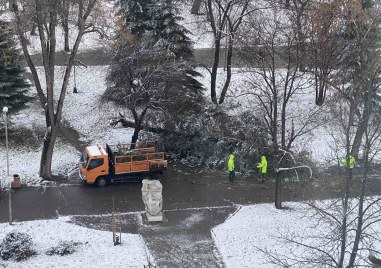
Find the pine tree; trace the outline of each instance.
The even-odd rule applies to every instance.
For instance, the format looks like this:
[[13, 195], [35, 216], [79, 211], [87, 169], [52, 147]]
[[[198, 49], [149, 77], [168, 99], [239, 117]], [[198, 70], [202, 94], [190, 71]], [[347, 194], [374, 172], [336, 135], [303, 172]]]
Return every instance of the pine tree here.
[[13, 36], [7, 26], [7, 23], [0, 21], [0, 107], [8, 106], [10, 113], [14, 113], [24, 108], [32, 98], [26, 94], [30, 85], [26, 82], [23, 73], [25, 72], [18, 64], [19, 56]]
[[[175, 8], [172, 0], [119, 0], [119, 14], [123, 17], [125, 25], [120, 34], [124, 35], [126, 27], [128, 33], [132, 35], [131, 46], [134, 47], [144, 35], [145, 42], [149, 37], [151, 44], [152, 50], [161, 50], [160, 54], [166, 53], [168, 56], [173, 58], [174, 63], [179, 64], [188, 64], [189, 68], [184, 72], [182, 77], [173, 77], [173, 83], [172, 87], [176, 89], [183, 88], [187, 89], [192, 96], [199, 100], [197, 95], [200, 95], [204, 89], [202, 84], [196, 79], [202, 75], [195, 69], [197, 65], [193, 60], [193, 55], [192, 42], [189, 37], [191, 34], [187, 29], [178, 23], [184, 18], [175, 15]], [[171, 86], [169, 80], [166, 86]], [[124, 36], [119, 38], [124, 40]]]
[[179, 18], [174, 13], [174, 8], [171, 0], [119, 0], [119, 15], [123, 17], [124, 23], [115, 45], [116, 50], [108, 78], [110, 85], [105, 94], [106, 98], [126, 105], [134, 117], [135, 131], [131, 142], [136, 141], [143, 122], [149, 117], [159, 124], [169, 126], [173, 128], [187, 116], [193, 116], [202, 107], [203, 99], [203, 86], [196, 78], [202, 75], [196, 70], [197, 64], [193, 61], [192, 44], [188, 36], [189, 32], [185, 28], [178, 24]]
[[129, 33], [136, 38], [138, 38], [144, 34], [152, 35], [154, 43], [161, 41], [165, 44], [165, 48], [176, 55], [176, 58], [190, 59], [193, 57], [192, 48], [192, 43], [188, 35], [192, 34], [184, 27], [177, 23], [182, 20], [182, 17], [175, 15], [175, 8], [171, 0], [145, 0], [141, 1], [135, 0], [120, 0], [119, 3], [120, 8], [119, 13], [125, 20], [125, 26], [129, 29]]
[[[175, 15], [175, 8], [172, 0], [119, 0], [119, 13], [123, 18], [125, 23], [124, 27], [133, 37], [131, 42], [138, 42], [142, 35], [151, 37], [152, 47], [158, 48], [170, 54], [174, 57], [174, 61], [189, 62], [189, 68], [182, 80], [184, 86], [193, 92], [191, 94], [201, 94], [204, 86], [196, 79], [202, 75], [194, 69], [198, 66], [193, 60], [192, 42], [188, 36], [192, 34], [184, 27], [177, 23], [182, 20], [182, 17]], [[125, 34], [125, 30], [120, 33]]]

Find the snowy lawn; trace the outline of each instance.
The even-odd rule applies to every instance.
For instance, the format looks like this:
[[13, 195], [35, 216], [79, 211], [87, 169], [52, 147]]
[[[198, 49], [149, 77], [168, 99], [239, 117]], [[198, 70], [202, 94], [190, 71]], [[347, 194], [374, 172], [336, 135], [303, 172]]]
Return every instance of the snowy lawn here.
[[[42, 145], [37, 150], [26, 148], [10, 148], [9, 153], [9, 167], [10, 177], [7, 178], [5, 146], [1, 145], [0, 150], [5, 153], [0, 154], [0, 161], [1, 167], [0, 171], [1, 181], [1, 185], [9, 185], [9, 182], [13, 179], [12, 174], [17, 174], [20, 176], [22, 184], [30, 186], [38, 185], [42, 178], [40, 178], [38, 173], [40, 165], [40, 161], [42, 149]], [[77, 166], [78, 160], [80, 156], [79, 152], [77, 152], [75, 148], [67, 144], [58, 141], [56, 145], [57, 150], [54, 152], [53, 157], [52, 169], [55, 175], [66, 175]]]
[[[110, 125], [110, 119], [117, 116], [119, 112], [125, 113], [125, 108], [116, 106], [112, 104], [102, 103], [100, 99], [106, 88], [106, 77], [108, 66], [90, 66], [87, 68], [77, 68], [76, 85], [79, 93], [75, 94], [71, 91], [74, 87], [73, 74], [69, 83], [68, 91], [66, 96], [63, 115], [64, 122], [79, 132], [82, 140], [89, 144], [97, 144], [104, 145], [107, 143], [111, 144], [126, 143], [130, 142], [133, 131], [132, 129], [119, 127], [113, 128]], [[10, 175], [15, 174], [19, 174], [23, 184], [32, 185], [38, 185], [41, 179], [38, 174], [42, 147], [42, 142], [37, 149], [32, 149], [27, 147], [19, 148], [14, 148], [10, 147], [9, 154]], [[67, 175], [78, 166], [78, 162], [80, 154], [73, 146], [58, 139], [54, 150], [52, 168], [53, 174]], [[14, 128], [22, 127], [33, 130], [38, 129], [44, 130], [45, 120], [42, 109], [38, 104], [38, 99], [35, 103], [31, 104], [29, 108], [11, 117]], [[1, 141], [0, 149], [3, 153], [0, 156], [0, 163], [2, 168], [0, 169], [1, 183], [4, 184], [6, 179], [6, 158], [5, 141]], [[58, 93], [61, 87], [64, 71], [64, 67], [57, 65], [55, 87]], [[44, 77], [42, 68], [38, 68], [40, 77]], [[44, 88], [44, 79], [41, 79], [42, 84]], [[11, 134], [8, 139], [12, 140]]]
[[[41, 220], [16, 223], [12, 226], [5, 223], [0, 225], [0, 241], [2, 241], [6, 234], [12, 231], [25, 232], [31, 236], [37, 255], [25, 261], [17, 262], [0, 260], [0, 266], [11, 267], [19, 267], [28, 268], [37, 267], [41, 268], [46, 267], [141, 267], [148, 264], [148, 259], [152, 261], [152, 257], [148, 251], [141, 236], [133, 234], [122, 234], [122, 245], [114, 246], [112, 240], [112, 232], [102, 231], [82, 227], [69, 223], [70, 217], [63, 217], [55, 220]], [[80, 243], [76, 251], [72, 254], [64, 256], [54, 255], [50, 256], [46, 254], [47, 249], [58, 246], [60, 241], [70, 242], [71, 241]]]
[[[323, 123], [311, 122], [307, 128], [311, 131], [297, 138], [294, 143], [295, 150], [299, 152], [303, 150], [309, 152], [312, 159], [317, 163], [323, 165], [335, 158], [330, 145], [334, 144], [334, 138], [327, 130], [327, 128], [333, 128], [332, 123], [328, 118], [324, 118], [327, 112], [325, 107], [322, 108], [315, 105], [315, 92], [313, 87], [308, 87], [309, 78], [306, 74], [302, 79], [297, 80], [302, 89], [290, 99], [287, 112], [289, 118], [293, 118], [292, 122], [297, 127], [303, 126], [308, 118], [319, 119]], [[245, 68], [232, 68], [232, 74], [231, 83], [224, 102], [220, 107], [228, 107], [227, 109], [231, 115], [239, 114], [249, 110], [259, 117], [263, 117], [263, 110], [260, 109], [261, 106], [258, 99], [253, 93], [253, 86], [251, 85], [254, 79], [258, 83], [264, 79], [257, 74], [253, 73], [253, 70]], [[205, 96], [210, 101], [210, 73], [204, 68], [197, 69], [204, 76], [199, 80], [206, 87]], [[219, 68], [217, 75], [217, 96], [218, 98], [226, 78], [226, 73], [223, 68]], [[286, 69], [277, 69], [280, 81], [286, 74]], [[288, 120], [288, 129], [291, 129], [291, 120]], [[318, 111], [318, 115], [313, 115]], [[282, 85], [281, 81], [278, 85]]]
[[[275, 208], [274, 204], [260, 204], [247, 206], [243, 206], [222, 224], [212, 229], [212, 235], [218, 249], [223, 258], [226, 267], [244, 267], [267, 268], [274, 268], [279, 266], [268, 263], [268, 257], [260, 250], [269, 250], [283, 256], [290, 257], [290, 251], [299, 255], [303, 255], [306, 251], [303, 249], [283, 243], [281, 237], [289, 235], [300, 238], [305, 243], [317, 244], [323, 241], [310, 238], [319, 234], [326, 235], [329, 227], [323, 222], [318, 222], [316, 218], [311, 216], [311, 212], [306, 204], [290, 202], [283, 204], [290, 209], [283, 210], [279, 210]], [[379, 222], [374, 225], [372, 229], [376, 232], [381, 229], [381, 223]], [[370, 252], [359, 251], [360, 255], [366, 258]], [[375, 241], [374, 247], [379, 250], [381, 249], [381, 244]]]

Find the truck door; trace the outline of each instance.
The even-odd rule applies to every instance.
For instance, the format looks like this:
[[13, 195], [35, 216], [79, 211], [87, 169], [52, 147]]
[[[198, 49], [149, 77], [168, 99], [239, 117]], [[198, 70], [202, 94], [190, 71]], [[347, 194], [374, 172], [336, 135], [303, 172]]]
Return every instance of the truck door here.
[[87, 179], [89, 184], [94, 183], [99, 176], [108, 175], [108, 171], [103, 158], [97, 158], [95, 159], [91, 159], [87, 168], [88, 172]]

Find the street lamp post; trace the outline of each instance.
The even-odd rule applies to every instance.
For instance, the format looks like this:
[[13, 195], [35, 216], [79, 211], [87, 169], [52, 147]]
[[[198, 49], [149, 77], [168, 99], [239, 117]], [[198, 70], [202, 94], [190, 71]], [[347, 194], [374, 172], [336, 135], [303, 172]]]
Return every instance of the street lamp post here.
[[7, 121], [8, 121], [7, 118], [8, 107], [3, 107], [3, 111], [5, 120], [5, 127], [6, 143], [6, 153], [7, 169], [7, 177], [9, 177], [9, 162], [8, 145], [8, 136]]
[[[9, 180], [9, 156], [8, 139], [8, 125], [7, 127], [8, 121], [8, 117], [7, 115], [8, 111], [8, 107], [3, 107], [3, 111], [5, 122], [5, 127], [6, 145], [6, 152], [7, 170], [7, 177]], [[9, 224], [12, 225], [12, 208], [11, 199], [12, 201], [11, 194], [11, 185], [9, 185], [8, 201], [9, 207]]]
[[74, 80], [74, 84], [73, 93], [78, 93], [78, 91], [76, 85], [76, 65], [77, 63], [80, 68], [80, 66], [84, 66], [86, 69], [87, 67], [88, 66], [79, 60], [74, 60], [73, 62], [73, 66]]
[[78, 93], [76, 85], [76, 66], [74, 62], [73, 66], [74, 76], [74, 84], [73, 93]]

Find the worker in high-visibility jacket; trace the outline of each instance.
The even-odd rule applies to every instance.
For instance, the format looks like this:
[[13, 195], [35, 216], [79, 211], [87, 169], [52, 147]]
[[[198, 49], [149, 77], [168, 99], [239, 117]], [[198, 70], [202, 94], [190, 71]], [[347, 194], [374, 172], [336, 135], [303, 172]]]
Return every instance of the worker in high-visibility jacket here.
[[266, 173], [267, 173], [267, 166], [268, 164], [265, 156], [263, 156], [261, 157], [261, 161], [257, 166], [258, 169], [259, 167], [259, 172], [261, 181], [264, 182]]
[[353, 169], [356, 164], [356, 160], [354, 156], [350, 154], [349, 155], [346, 159], [344, 159], [341, 161], [344, 167], [348, 167], [348, 162], [347, 162], [349, 159], [349, 168], [352, 169]]
[[234, 182], [235, 176], [235, 168], [234, 157], [233, 153], [230, 153], [228, 160], [228, 166], [229, 178], [229, 182]]

